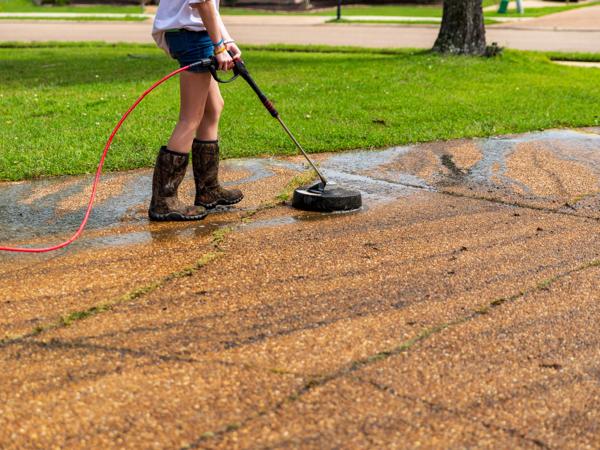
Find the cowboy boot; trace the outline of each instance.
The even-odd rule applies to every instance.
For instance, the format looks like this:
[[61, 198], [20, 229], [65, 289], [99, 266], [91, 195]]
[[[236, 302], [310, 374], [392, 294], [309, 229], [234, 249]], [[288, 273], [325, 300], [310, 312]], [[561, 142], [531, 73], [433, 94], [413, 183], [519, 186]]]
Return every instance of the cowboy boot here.
[[218, 205], [231, 205], [237, 203], [243, 199], [243, 195], [241, 191], [237, 189], [224, 189], [219, 183], [218, 177], [219, 163], [219, 148], [218, 141], [203, 141], [194, 139], [192, 146], [192, 161], [196, 190], [195, 205], [207, 208], [213, 208]]
[[187, 206], [178, 199], [177, 192], [179, 186], [184, 178], [188, 164], [189, 159], [189, 155], [172, 151], [163, 146], [160, 151], [157, 158], [153, 176], [152, 193], [152, 197], [148, 213], [150, 220], [159, 221], [176, 221], [199, 220], [206, 217], [207, 211], [202, 206]]

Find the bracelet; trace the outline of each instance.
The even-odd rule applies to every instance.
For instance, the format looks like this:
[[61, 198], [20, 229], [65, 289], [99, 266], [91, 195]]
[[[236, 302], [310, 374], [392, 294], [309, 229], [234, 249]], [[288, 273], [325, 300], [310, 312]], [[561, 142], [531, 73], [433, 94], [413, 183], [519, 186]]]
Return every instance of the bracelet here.
[[235, 43], [236, 41], [232, 39], [228, 39], [230, 40], [226, 40], [225, 39], [224, 44], [228, 44]]
[[225, 46], [226, 45], [221, 45], [221, 46], [215, 49], [214, 51], [214, 55], [217, 55], [222, 53], [228, 50], [227, 49]]
[[222, 37], [222, 39], [217, 42], [218, 43], [213, 43], [214, 47], [218, 47], [223, 44], [224, 44], [224, 40]]

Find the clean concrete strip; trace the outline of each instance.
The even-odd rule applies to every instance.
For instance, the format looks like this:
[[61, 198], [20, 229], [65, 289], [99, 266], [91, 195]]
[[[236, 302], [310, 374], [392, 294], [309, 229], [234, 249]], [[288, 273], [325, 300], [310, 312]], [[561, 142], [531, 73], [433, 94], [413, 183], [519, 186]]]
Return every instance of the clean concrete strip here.
[[[296, 18], [264, 18], [256, 17], [248, 20], [225, 16], [225, 20], [231, 33], [241, 44], [307, 44], [330, 45], [350, 45], [376, 48], [386, 47], [431, 48], [437, 36], [438, 27], [425, 25], [331, 24], [305, 24]], [[65, 22], [15, 21], [5, 20], [0, 28], [0, 41], [94, 41], [151, 43], [151, 24], [147, 22]], [[591, 32], [581, 31], [519, 30], [491, 26], [487, 28], [487, 40], [503, 46], [522, 50], [600, 52], [600, 30]]]
[[568, 66], [578, 67], [589, 68], [595, 68], [600, 69], [600, 62], [595, 62], [573, 61], [553, 61], [557, 64]]

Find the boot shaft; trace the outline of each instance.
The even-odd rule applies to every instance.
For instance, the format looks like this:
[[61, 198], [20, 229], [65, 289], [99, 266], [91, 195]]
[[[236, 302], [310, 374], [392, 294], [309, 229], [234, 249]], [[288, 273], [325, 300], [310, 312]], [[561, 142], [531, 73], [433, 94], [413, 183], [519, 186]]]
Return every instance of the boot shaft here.
[[218, 205], [231, 205], [239, 202], [243, 197], [242, 191], [235, 189], [225, 189], [219, 183], [219, 163], [220, 158], [218, 141], [202, 141], [195, 139], [192, 146], [192, 162], [196, 187], [196, 191], [195, 204], [203, 206], [207, 208], [212, 208]]
[[185, 176], [189, 160], [189, 155], [170, 151], [163, 145], [157, 157], [153, 178], [153, 198], [157, 198], [176, 197], [178, 188]]
[[197, 191], [205, 189], [214, 188], [219, 185], [218, 177], [219, 171], [220, 151], [218, 141], [202, 141], [194, 139], [192, 146], [192, 162]]
[[161, 221], [184, 220], [199, 220], [204, 218], [207, 214], [205, 208], [198, 206], [187, 206], [180, 201], [177, 194], [178, 189], [185, 176], [189, 160], [189, 155], [171, 151], [163, 146], [158, 154], [154, 171], [152, 190], [152, 197], [148, 213], [151, 220]]

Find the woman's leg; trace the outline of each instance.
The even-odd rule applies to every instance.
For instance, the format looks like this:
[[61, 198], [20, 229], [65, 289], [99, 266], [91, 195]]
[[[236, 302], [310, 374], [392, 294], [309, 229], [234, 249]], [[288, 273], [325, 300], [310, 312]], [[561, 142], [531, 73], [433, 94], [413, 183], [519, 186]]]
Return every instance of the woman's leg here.
[[212, 80], [209, 90], [203, 117], [196, 133], [196, 139], [193, 144], [192, 151], [194, 175], [196, 183], [196, 193], [195, 204], [209, 208], [219, 205], [231, 205], [239, 202], [244, 197], [239, 189], [224, 189], [220, 184], [218, 179], [219, 165], [219, 159], [218, 128], [220, 117], [224, 104], [219, 88], [218, 83]]
[[224, 106], [224, 101], [217, 82], [211, 78], [210, 86], [205, 104], [204, 113], [201, 121], [196, 131], [196, 139], [204, 141], [213, 141], [218, 139], [218, 129], [220, 117]]
[[189, 153], [195, 135], [202, 122], [209, 94], [212, 89], [211, 82], [212, 78], [209, 72], [197, 73], [187, 71], [180, 73], [180, 111], [179, 120], [172, 133], [167, 145], [168, 149], [181, 153]]
[[179, 120], [166, 147], [162, 147], [157, 158], [153, 176], [152, 197], [148, 213], [151, 220], [163, 221], [178, 220], [201, 220], [208, 214], [202, 206], [187, 206], [178, 199], [178, 188], [185, 176], [189, 160], [189, 154], [196, 131], [202, 120], [209, 89], [211, 77], [209, 73], [201, 73], [183, 72], [180, 76], [181, 103]]

